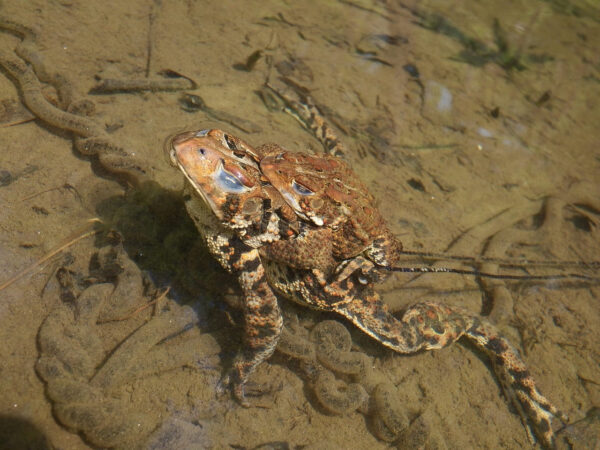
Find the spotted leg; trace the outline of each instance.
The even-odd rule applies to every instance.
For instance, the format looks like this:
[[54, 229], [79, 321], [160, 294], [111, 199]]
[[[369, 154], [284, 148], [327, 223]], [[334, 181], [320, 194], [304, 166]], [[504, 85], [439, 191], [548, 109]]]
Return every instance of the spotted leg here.
[[244, 316], [245, 320], [244, 335], [244, 341], [242, 349], [236, 357], [230, 370], [221, 382], [222, 386], [230, 386], [235, 397], [244, 406], [250, 406], [244, 396], [244, 386], [249, 376], [259, 364], [272, 355], [279, 339], [283, 325], [282, 315], [276, 298], [266, 279], [264, 270], [257, 250], [253, 249], [241, 255], [238, 261], [233, 264], [234, 270], [238, 272], [238, 279], [244, 295]]
[[296, 85], [289, 79], [282, 78], [268, 81], [265, 86], [285, 103], [285, 111], [294, 117], [316, 137], [322, 144], [326, 154], [332, 155], [344, 158], [346, 151], [343, 145], [327, 122], [322, 114], [305, 89], [300, 86]]
[[553, 417], [568, 420], [538, 390], [533, 379], [515, 348], [504, 338], [500, 335], [497, 329], [480, 317], [460, 308], [447, 306], [430, 302], [421, 303], [410, 306], [399, 319], [393, 316], [369, 283], [364, 285], [352, 275], [335, 281], [326, 280], [318, 271], [314, 270], [305, 276], [304, 286], [318, 285], [322, 286], [322, 292], [313, 292], [314, 296], [304, 296], [307, 302], [318, 308], [335, 312], [345, 317], [366, 333], [384, 345], [400, 353], [407, 354], [423, 350], [441, 349], [453, 343], [463, 336], [474, 342], [476, 346], [489, 356], [496, 374], [508, 397], [519, 413], [533, 443], [536, 435], [545, 446], [552, 447], [554, 442], [554, 433], [550, 422]]
[[274, 351], [280, 336], [283, 325], [283, 321], [276, 297], [267, 281], [258, 250], [249, 246], [232, 232], [228, 233], [220, 231], [218, 219], [210, 212], [205, 211], [208, 207], [205, 202], [189, 192], [190, 187], [187, 183], [184, 198], [189, 213], [203, 237], [210, 252], [225, 270], [237, 276], [244, 298], [244, 314], [245, 324], [243, 348], [236, 357], [230, 370], [221, 381], [221, 388], [230, 387], [234, 395], [242, 405], [249, 406], [244, 396], [244, 386], [249, 376], [259, 364], [270, 356]]
[[258, 250], [247, 246], [237, 238], [223, 239], [218, 235], [207, 231], [204, 235], [209, 250], [226, 270], [236, 275], [243, 292], [244, 300], [244, 342], [241, 350], [234, 360], [232, 367], [221, 381], [221, 388], [230, 387], [237, 400], [244, 406], [250, 406], [244, 396], [244, 386], [250, 375], [258, 365], [273, 354], [280, 336], [283, 325], [282, 315], [276, 297], [267, 281]]
[[505, 394], [517, 411], [532, 443], [536, 442], [536, 435], [545, 447], [554, 448], [554, 435], [551, 422], [553, 417], [556, 417], [564, 423], [568, 421], [568, 417], [549, 402], [538, 390], [532, 377], [526, 367], [524, 362], [520, 359], [518, 351], [504, 338], [500, 335], [497, 329], [487, 322], [476, 316], [472, 318], [473, 323], [465, 332], [465, 336], [475, 342], [477, 346], [487, 352]]

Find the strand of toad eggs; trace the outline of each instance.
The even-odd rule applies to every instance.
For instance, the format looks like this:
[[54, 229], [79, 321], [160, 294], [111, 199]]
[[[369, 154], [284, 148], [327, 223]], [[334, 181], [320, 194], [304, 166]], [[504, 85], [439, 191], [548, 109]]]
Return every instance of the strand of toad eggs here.
[[[36, 31], [6, 18], [0, 17], [0, 30], [13, 34], [22, 39], [15, 49], [14, 53], [0, 49], [0, 65], [16, 83], [22, 94], [23, 101], [27, 107], [37, 118], [54, 127], [74, 133], [75, 147], [80, 153], [89, 156], [97, 156], [102, 167], [112, 174], [124, 177], [131, 185], [138, 185], [142, 182], [147, 171], [137, 163], [131, 153], [111, 138], [103, 127], [91, 119], [78, 114], [90, 109], [91, 102], [82, 101], [74, 102], [70, 83], [62, 75], [49, 73], [40, 54], [36, 50]], [[53, 105], [43, 96], [41, 81], [50, 84], [56, 88], [59, 98], [60, 108]]]
[[[405, 407], [397, 402], [397, 388], [386, 379], [372, 370], [370, 360], [365, 354], [351, 350], [352, 340], [349, 332], [341, 323], [331, 320], [320, 321], [310, 332], [310, 340], [302, 335], [303, 328], [292, 318], [291, 323], [284, 328], [277, 348], [278, 352], [300, 361], [300, 365], [311, 383], [316, 397], [321, 405], [329, 412], [338, 415], [349, 414], [357, 410], [370, 416], [374, 432], [377, 437], [387, 442], [392, 442], [405, 432], [411, 433]], [[358, 382], [348, 384], [336, 378], [333, 372], [350, 377]]]

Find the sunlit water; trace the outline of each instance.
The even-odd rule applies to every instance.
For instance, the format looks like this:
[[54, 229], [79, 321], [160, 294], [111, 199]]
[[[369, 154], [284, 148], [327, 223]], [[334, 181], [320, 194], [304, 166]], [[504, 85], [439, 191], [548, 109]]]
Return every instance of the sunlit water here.
[[[247, 390], [261, 392], [250, 409], [241, 408], [226, 395], [217, 395], [218, 381], [240, 344], [239, 294], [234, 279], [223, 274], [204, 249], [180, 202], [181, 175], [163, 155], [163, 142], [169, 135], [190, 129], [223, 128], [255, 145], [273, 141], [290, 150], [321, 152], [320, 144], [289, 115], [268, 108], [257, 93], [268, 78], [287, 77], [306, 87], [347, 148], [350, 163], [372, 191], [387, 222], [407, 250], [474, 256], [591, 262], [598, 259], [599, 187], [599, 13], [595, 2], [523, 1], [501, 2], [384, 2], [355, 0], [331, 2], [202, 2], [180, 1], [83, 2], [4, 2], [0, 14], [24, 25], [38, 27], [37, 50], [51, 70], [69, 79], [77, 98], [93, 100], [97, 108], [92, 118], [111, 129], [114, 139], [129, 150], [156, 183], [124, 194], [123, 186], [73, 149], [69, 133], [36, 120], [1, 128], [0, 167], [0, 284], [80, 232], [87, 219], [97, 216], [122, 237], [128, 256], [159, 288], [172, 287], [162, 306], [189, 304], [201, 329], [213, 337], [194, 364], [129, 380], [105, 395], [127, 405], [126, 413], [139, 418], [140, 431], [108, 429], [106, 423], [129, 423], [116, 412], [104, 410], [68, 429], [34, 367], [41, 351], [38, 331], [43, 321], [64, 299], [53, 274], [64, 265], [77, 277], [88, 277], [90, 255], [109, 242], [103, 233], [68, 247], [69, 258], [55, 259], [0, 292], [0, 438], [17, 446], [25, 441], [35, 447], [87, 448], [109, 442], [155, 448], [295, 448], [377, 448], [428, 445], [438, 448], [519, 448], [530, 445], [519, 417], [504, 397], [487, 359], [470, 345], [455, 345], [440, 351], [400, 357], [351, 328], [353, 350], [369, 356], [376, 378], [395, 386], [394, 404], [404, 409], [411, 426], [388, 444], [367, 408], [339, 415], [324, 408], [299, 361], [279, 353], [258, 368]], [[434, 300], [485, 314], [519, 350], [543, 393], [575, 422], [600, 403], [599, 349], [595, 335], [600, 325], [597, 286], [586, 281], [510, 282], [494, 287], [468, 276], [431, 274], [423, 277], [394, 275], [380, 290], [393, 312], [415, 301]], [[161, 70], [172, 70], [194, 81], [197, 87], [183, 91], [87, 95], [97, 79], [158, 79]], [[107, 355], [152, 315], [150, 307], [122, 320], [91, 327]], [[558, 437], [579, 449], [598, 445], [598, 423], [588, 418], [586, 429], [570, 427]], [[306, 333], [322, 320], [334, 318], [283, 303], [287, 321]], [[581, 267], [529, 267], [509, 273], [540, 275], [555, 273], [598, 273]], [[0, 98], [18, 106], [22, 97], [9, 76], [0, 77]], [[0, 48], [11, 53], [20, 39], [2, 32]], [[64, 404], [87, 403], [66, 386]], [[365, 381], [337, 373], [340, 384]], [[26, 121], [9, 112], [3, 119], [5, 123]], [[143, 304], [153, 299], [148, 289], [139, 293]], [[423, 263], [407, 257], [404, 267]], [[43, 93], [52, 100], [55, 91], [48, 86]], [[466, 268], [450, 260], [438, 264]]]

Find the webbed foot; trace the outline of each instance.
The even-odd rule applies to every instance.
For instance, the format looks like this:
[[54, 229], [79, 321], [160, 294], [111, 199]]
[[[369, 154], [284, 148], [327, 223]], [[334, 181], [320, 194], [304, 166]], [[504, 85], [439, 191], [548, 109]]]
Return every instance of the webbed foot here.
[[223, 395], [230, 393], [240, 405], [246, 408], [252, 407], [251, 405], [245, 396], [245, 381], [242, 381], [240, 372], [234, 366], [223, 376], [217, 385], [217, 395]]

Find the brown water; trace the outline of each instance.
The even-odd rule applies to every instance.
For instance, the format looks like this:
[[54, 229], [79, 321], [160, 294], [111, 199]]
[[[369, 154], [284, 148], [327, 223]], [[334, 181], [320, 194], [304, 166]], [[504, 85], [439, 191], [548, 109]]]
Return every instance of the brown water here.
[[[239, 316], [222, 306], [238, 302], [234, 281], [224, 275], [206, 254], [178, 199], [183, 177], [166, 162], [162, 147], [165, 137], [185, 129], [224, 128], [254, 144], [272, 141], [292, 150], [320, 150], [317, 142], [288, 115], [267, 110], [257, 93], [269, 73], [288, 75], [308, 88], [349, 149], [350, 162], [375, 195], [387, 221], [407, 249], [476, 256], [495, 241], [487, 255], [545, 260], [598, 260], [600, 208], [600, 24], [600, 13], [595, 2], [519, 0], [507, 2], [394, 2], [357, 0], [321, 2], [209, 1], [4, 2], [0, 14], [22, 24], [39, 27], [38, 48], [48, 68], [69, 78], [79, 99], [85, 97], [99, 75], [105, 78], [143, 78], [169, 68], [197, 82], [196, 93], [218, 114], [183, 111], [179, 91], [88, 96], [96, 105], [95, 121], [118, 126], [112, 135], [141, 160], [156, 184], [124, 196], [124, 188], [75, 151], [68, 133], [36, 120], [0, 129], [0, 167], [5, 177], [0, 189], [0, 284], [73, 237], [95, 216], [124, 237], [126, 252], [137, 265], [127, 269], [138, 285], [126, 309], [113, 302], [112, 320], [151, 300], [153, 289], [142, 289], [140, 269], [147, 271], [158, 286], [173, 286], [162, 306], [185, 316], [178, 304], [185, 302], [196, 310], [204, 336], [179, 336], [172, 344], [175, 353], [197, 338], [205, 345], [185, 366], [162, 372], [134, 370], [110, 391], [92, 390], [117, 400], [120, 407], [64, 427], [67, 412], [57, 413], [35, 366], [38, 356], [55, 350], [39, 330], [49, 313], [53, 318], [62, 300], [54, 272], [65, 265], [78, 282], [88, 276], [90, 257], [108, 242], [105, 232], [78, 242], [31, 273], [0, 291], [0, 436], [11, 436], [13, 449], [21, 443], [72, 450], [102, 444], [101, 423], [140, 423], [140, 432], [128, 431], [111, 443], [158, 448], [251, 448], [271, 442], [274, 448], [384, 448], [390, 445], [376, 437], [370, 416], [357, 412], [340, 416], [325, 412], [295, 362], [279, 354], [258, 368], [251, 381], [269, 390], [252, 409], [241, 408], [226, 396], [216, 396], [216, 382], [237, 347]], [[380, 289], [393, 311], [419, 299], [446, 302], [486, 314], [519, 349], [543, 393], [575, 422], [600, 403], [599, 288], [588, 283], [508, 283], [502, 294], [486, 295], [472, 277], [430, 275], [421, 277], [395, 276]], [[519, 417], [506, 401], [486, 359], [465, 344], [411, 356], [398, 356], [352, 330], [354, 349], [372, 357], [375, 372], [394, 385], [411, 421], [421, 415], [425, 431], [412, 433], [412, 443], [427, 441], [430, 448], [519, 448], [530, 445]], [[123, 320], [85, 328], [76, 316], [59, 320], [57, 335], [67, 335], [78, 363], [78, 335], [94, 335], [105, 355], [152, 317], [149, 308]], [[598, 446], [599, 424], [590, 420], [587, 433], [573, 427], [560, 435], [578, 448]], [[0, 75], [0, 100], [19, 100], [19, 92], [9, 77]], [[293, 309], [307, 328], [325, 317], [317, 313]], [[10, 51], [20, 42], [15, 36], [1, 33], [0, 48]], [[105, 398], [63, 400], [63, 405], [99, 405]], [[157, 343], [170, 333], [164, 325], [149, 333]], [[143, 360], [149, 349], [135, 348], [130, 358]], [[254, 66], [241, 70], [255, 51], [262, 51]], [[223, 113], [237, 116], [239, 128], [222, 120]]]

